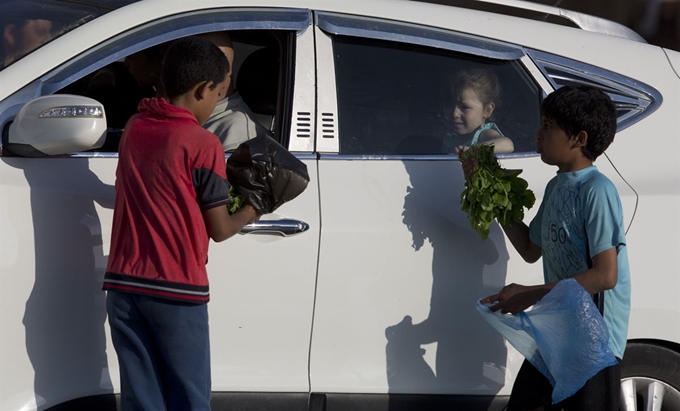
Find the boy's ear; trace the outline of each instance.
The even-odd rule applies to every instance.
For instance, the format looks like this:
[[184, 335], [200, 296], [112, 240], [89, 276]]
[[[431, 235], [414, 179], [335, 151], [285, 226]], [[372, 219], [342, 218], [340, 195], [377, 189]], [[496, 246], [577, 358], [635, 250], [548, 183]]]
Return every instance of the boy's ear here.
[[198, 84], [195, 90], [195, 97], [197, 101], [200, 101], [206, 98], [211, 86], [214, 83], [211, 81], [205, 81]]
[[582, 130], [577, 134], [576, 139], [579, 144], [584, 147], [587, 145], [588, 136], [587, 132]]

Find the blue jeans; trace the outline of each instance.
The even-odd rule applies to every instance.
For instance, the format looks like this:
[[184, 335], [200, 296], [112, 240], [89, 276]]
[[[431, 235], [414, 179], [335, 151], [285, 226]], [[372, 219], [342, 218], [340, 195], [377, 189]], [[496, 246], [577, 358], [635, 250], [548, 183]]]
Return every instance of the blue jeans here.
[[119, 361], [121, 385], [121, 411], [155, 411], [160, 410], [209, 411], [211, 394], [210, 353], [207, 304], [194, 305], [116, 291], [107, 291], [107, 309], [112, 338]]

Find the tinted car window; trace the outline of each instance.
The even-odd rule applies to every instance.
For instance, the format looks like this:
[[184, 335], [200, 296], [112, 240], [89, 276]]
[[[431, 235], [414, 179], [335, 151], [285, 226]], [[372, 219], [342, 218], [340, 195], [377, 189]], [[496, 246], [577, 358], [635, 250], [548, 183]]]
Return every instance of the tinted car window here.
[[108, 12], [139, 0], [86, 0], [82, 1], [44, 0], [10, 0], [0, 2], [0, 28], [3, 35], [0, 39], [0, 70], [9, 66], [34, 50], [71, 30]]
[[[138, 105], [142, 99], [162, 95], [157, 89], [162, 59], [171, 42], [165, 42], [142, 50], [105, 66], [56, 91], [55, 94], [69, 94], [85, 96], [96, 100], [104, 106], [108, 129], [105, 144], [101, 147], [89, 151], [98, 152], [117, 152], [123, 130], [131, 116], [138, 112]], [[278, 95], [279, 87], [279, 78], [287, 78], [279, 73], [283, 67], [280, 56], [287, 54], [280, 44], [286, 44], [285, 37], [294, 35], [294, 32], [281, 30], [244, 30], [240, 31], [229, 31], [234, 52], [233, 56], [232, 79], [238, 91], [238, 100], [230, 106], [229, 112], [237, 116], [246, 116], [245, 111], [239, 107], [247, 106], [251, 129], [258, 130], [252, 122], [256, 122], [280, 141], [282, 122], [281, 118], [279, 128], [274, 127], [275, 116], [279, 107]], [[229, 121], [224, 120], [224, 124], [232, 124], [235, 120]], [[236, 125], [244, 126], [243, 122]]]
[[453, 124], [453, 111], [456, 99], [453, 85], [458, 73], [486, 69], [497, 78], [501, 94], [495, 98], [493, 113], [486, 121], [494, 123], [514, 144], [514, 153], [535, 151], [535, 135], [540, 119], [539, 106], [542, 93], [518, 61], [501, 61], [452, 52], [385, 41], [338, 36], [333, 39], [338, 101], [338, 122], [341, 154], [377, 155], [445, 154], [454, 152], [449, 137], [455, 134]]

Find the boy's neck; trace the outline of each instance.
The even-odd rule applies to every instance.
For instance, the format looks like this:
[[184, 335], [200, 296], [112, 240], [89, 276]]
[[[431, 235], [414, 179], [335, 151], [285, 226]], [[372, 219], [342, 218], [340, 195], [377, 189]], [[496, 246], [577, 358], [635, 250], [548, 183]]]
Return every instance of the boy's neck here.
[[591, 166], [593, 166], [593, 161], [584, 156], [578, 158], [571, 162], [564, 164], [558, 165], [558, 169], [560, 173], [575, 172]]
[[185, 109], [190, 112], [196, 117], [196, 100], [190, 97], [192, 97], [188, 92], [179, 96], [169, 99], [169, 103], [175, 106]]

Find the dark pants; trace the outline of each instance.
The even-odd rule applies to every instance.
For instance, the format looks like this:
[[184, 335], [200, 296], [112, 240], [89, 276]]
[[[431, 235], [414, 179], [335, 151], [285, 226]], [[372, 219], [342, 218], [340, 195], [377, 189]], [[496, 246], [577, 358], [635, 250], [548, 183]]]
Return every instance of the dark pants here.
[[529, 411], [544, 405], [544, 411], [618, 411], [620, 398], [620, 360], [617, 359], [619, 363], [604, 369], [587, 381], [585, 385], [572, 396], [557, 404], [553, 405], [551, 400], [553, 388], [548, 379], [535, 368], [529, 361], [525, 360], [514, 383], [507, 409], [507, 411]]
[[119, 361], [121, 388], [121, 411], [137, 411], [176, 410], [209, 411], [211, 394], [210, 355], [207, 304], [196, 305], [181, 303], [150, 297], [112, 291], [107, 292], [107, 309], [113, 342]]

